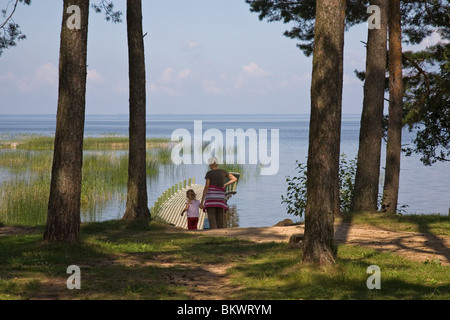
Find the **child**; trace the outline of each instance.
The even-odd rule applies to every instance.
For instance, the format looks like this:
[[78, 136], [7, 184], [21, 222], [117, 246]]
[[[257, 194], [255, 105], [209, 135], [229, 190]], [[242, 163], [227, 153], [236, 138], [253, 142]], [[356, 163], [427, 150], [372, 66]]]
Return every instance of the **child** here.
[[199, 208], [202, 207], [199, 200], [196, 199], [196, 195], [194, 191], [195, 190], [189, 189], [186, 194], [187, 198], [186, 205], [184, 209], [181, 214], [182, 217], [187, 210], [188, 229], [193, 230], [197, 230], [197, 226], [199, 218]]

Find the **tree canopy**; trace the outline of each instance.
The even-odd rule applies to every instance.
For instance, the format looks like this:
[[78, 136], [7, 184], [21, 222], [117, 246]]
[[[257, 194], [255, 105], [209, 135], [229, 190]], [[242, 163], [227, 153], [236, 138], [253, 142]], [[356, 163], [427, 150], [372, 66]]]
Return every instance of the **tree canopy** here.
[[[284, 36], [301, 41], [297, 46], [308, 56], [312, 55], [314, 40], [314, 30], [316, 7], [316, 0], [245, 0], [250, 6], [250, 11], [257, 13], [260, 20], [266, 19], [268, 22], [281, 21], [284, 23], [293, 25], [291, 29], [284, 32]], [[441, 27], [449, 24], [449, 18], [448, 14], [450, 7], [447, 0], [402, 0], [401, 6], [403, 41], [409, 44], [416, 44], [420, 43], [438, 29], [442, 38], [450, 39], [448, 31], [442, 30]], [[368, 16], [367, 9], [371, 2], [370, 0], [346, 0], [346, 30], [353, 26], [367, 21]]]
[[1, 10], [2, 17], [4, 18], [0, 25], [0, 57], [4, 50], [17, 45], [17, 41], [26, 39], [26, 35], [22, 33], [18, 24], [14, 21], [13, 16], [20, 2], [26, 5], [31, 5], [31, 0], [9, 0], [5, 8]]
[[[450, 6], [448, 0], [403, 0], [401, 3], [402, 41], [407, 44], [420, 44], [426, 38], [434, 34], [440, 35], [441, 42], [426, 49], [415, 52], [408, 51], [403, 53], [404, 83], [404, 123], [408, 125], [410, 129], [417, 129], [417, 134], [413, 145], [404, 149], [407, 155], [415, 153], [421, 155], [421, 161], [428, 166], [438, 161], [450, 161], [450, 97], [450, 65], [449, 61], [450, 51], [448, 40], [450, 39]], [[306, 56], [311, 56], [314, 46], [314, 31], [316, 7], [316, 0], [245, 0], [250, 6], [250, 11], [257, 13], [260, 20], [265, 19], [269, 22], [280, 21], [293, 26], [284, 32], [284, 36], [301, 41], [297, 45]], [[347, 0], [346, 15], [346, 29], [366, 21], [368, 17], [367, 8], [372, 2], [368, 0]], [[355, 71], [356, 75], [364, 81], [364, 72]], [[388, 81], [386, 78], [386, 90]]]
[[[19, 24], [15, 22], [14, 15], [19, 4], [21, 3], [25, 5], [31, 5], [31, 0], [9, 0], [6, 5], [6, 7], [1, 10], [1, 14], [4, 20], [0, 22], [0, 57], [5, 49], [16, 46], [18, 41], [26, 39], [26, 35], [22, 31]], [[109, 2], [106, 0], [100, 0], [97, 5], [96, 3], [91, 5], [96, 13], [104, 13], [105, 16], [105, 20], [115, 23], [122, 23], [122, 11], [115, 11], [113, 2]]]

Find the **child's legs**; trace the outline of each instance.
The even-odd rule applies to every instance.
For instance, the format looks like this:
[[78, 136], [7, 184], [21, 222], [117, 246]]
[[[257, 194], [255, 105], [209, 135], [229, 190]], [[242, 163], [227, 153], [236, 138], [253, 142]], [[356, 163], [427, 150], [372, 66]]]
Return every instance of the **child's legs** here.
[[199, 218], [195, 217], [191, 217], [193, 218], [189, 218], [187, 219], [188, 225], [188, 229], [193, 230], [197, 230], [197, 227]]

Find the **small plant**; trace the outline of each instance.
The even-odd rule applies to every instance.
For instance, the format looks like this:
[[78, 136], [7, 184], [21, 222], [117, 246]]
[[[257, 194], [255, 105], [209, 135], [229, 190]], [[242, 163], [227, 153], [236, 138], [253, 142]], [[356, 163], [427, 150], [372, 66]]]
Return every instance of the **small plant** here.
[[[305, 211], [307, 198], [306, 196], [307, 188], [307, 166], [296, 160], [298, 176], [291, 177], [287, 175], [286, 180], [288, 184], [287, 192], [286, 196], [281, 195], [282, 202], [286, 205], [288, 214], [291, 214], [302, 217]], [[352, 160], [348, 160], [346, 155], [342, 153], [340, 162], [339, 179], [340, 211], [349, 213], [353, 194], [356, 171], [356, 159]]]
[[428, 259], [423, 262], [423, 264], [435, 265], [440, 266], [441, 266], [441, 262], [440, 260], [436, 258], [437, 259]]

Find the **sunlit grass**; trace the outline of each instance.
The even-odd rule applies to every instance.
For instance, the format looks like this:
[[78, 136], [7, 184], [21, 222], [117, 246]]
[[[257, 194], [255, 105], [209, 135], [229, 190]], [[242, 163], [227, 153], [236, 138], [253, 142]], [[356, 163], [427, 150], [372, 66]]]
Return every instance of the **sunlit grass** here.
[[[257, 243], [230, 238], [213, 237], [198, 233], [177, 232], [158, 221], [147, 223], [117, 220], [105, 222], [82, 224], [80, 241], [75, 244], [60, 243], [56, 244], [42, 243], [42, 227], [36, 228], [34, 232], [22, 235], [0, 237], [0, 299], [28, 299], [39, 298], [46, 283], [54, 281], [54, 286], [49, 290], [57, 299], [191, 299], [192, 287], [189, 282], [172, 282], [170, 276], [186, 277], [194, 272], [207, 273], [205, 266], [228, 265], [227, 273], [220, 277], [226, 277], [233, 290], [229, 290], [225, 298], [241, 300], [312, 299], [358, 300], [387, 299], [407, 300], [414, 299], [450, 299], [450, 288], [449, 267], [438, 264], [415, 262], [401, 257], [393, 253], [379, 252], [373, 249], [349, 245], [339, 245], [335, 265], [323, 267], [302, 263], [302, 252], [298, 249], [289, 249], [286, 243]], [[64, 277], [67, 267], [74, 264], [82, 267], [82, 290], [67, 290]], [[371, 265], [376, 265], [380, 268], [381, 289], [367, 289], [367, 268]], [[162, 266], [162, 261], [171, 263]]]
[[[0, 149], [0, 168], [4, 172], [0, 184], [0, 221], [10, 224], [41, 225], [45, 223], [50, 189], [51, 170], [53, 153], [53, 138], [42, 136], [22, 136], [21, 144], [14, 149]], [[83, 156], [83, 177], [81, 199], [81, 210], [83, 214], [91, 215], [104, 209], [111, 200], [122, 203], [126, 200], [128, 172], [128, 151], [119, 149], [127, 138], [120, 137], [86, 138], [88, 147]], [[166, 143], [165, 139], [158, 138], [151, 141], [155, 146], [147, 152], [147, 160], [146, 173], [149, 178], [156, 177], [159, 173], [159, 168], [161, 161], [166, 161], [167, 152], [162, 146]]]
[[342, 219], [345, 221], [360, 224], [368, 224], [383, 229], [395, 231], [417, 232], [424, 233], [428, 233], [436, 235], [450, 235], [450, 216], [435, 214], [410, 214], [406, 215], [396, 214], [389, 214], [378, 212], [363, 212], [359, 213], [345, 213]]
[[[32, 135], [25, 135], [17, 135], [10, 137], [6, 137], [0, 140], [0, 149], [8, 149], [31, 150], [39, 151], [46, 150], [53, 150], [54, 146], [54, 136]], [[95, 137], [85, 137], [83, 143], [83, 150], [129, 150], [129, 138], [126, 136], [113, 135], [109, 134]], [[166, 138], [155, 137], [146, 139], [147, 148], [166, 148], [170, 140]]]

